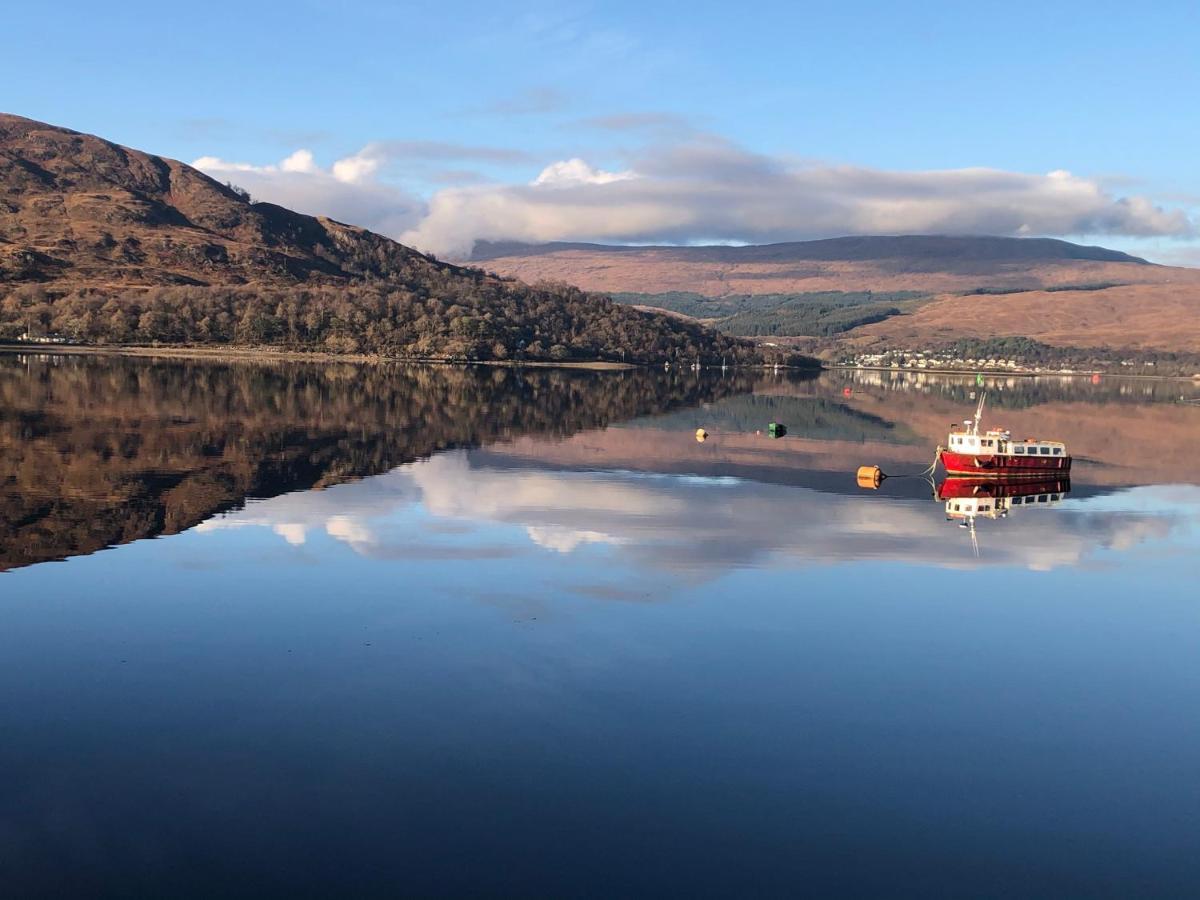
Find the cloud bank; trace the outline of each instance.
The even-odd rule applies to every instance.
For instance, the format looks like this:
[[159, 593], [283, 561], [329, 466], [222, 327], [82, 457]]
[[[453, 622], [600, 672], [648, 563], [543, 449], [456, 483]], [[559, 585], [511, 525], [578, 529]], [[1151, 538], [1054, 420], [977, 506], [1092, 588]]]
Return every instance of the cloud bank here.
[[524, 153], [429, 142], [375, 143], [323, 170], [302, 150], [273, 166], [257, 167], [205, 157], [195, 165], [218, 178], [232, 177], [260, 198], [363, 225], [440, 256], [466, 257], [476, 240], [584, 240], [626, 243], [772, 242], [844, 235], [909, 233], [1142, 237], [1191, 235], [1194, 227], [1183, 210], [1165, 208], [1142, 196], [1121, 196], [1099, 181], [1060, 171], [1032, 174], [980, 168], [912, 172], [804, 162], [752, 152], [717, 137], [700, 135], [675, 143], [653, 145], [636, 154], [619, 170], [604, 170], [578, 157], [551, 162], [533, 179], [519, 183], [471, 184], [441, 188], [425, 201], [398, 190], [379, 178], [385, 165], [408, 159], [467, 160], [501, 164], [522, 162]]

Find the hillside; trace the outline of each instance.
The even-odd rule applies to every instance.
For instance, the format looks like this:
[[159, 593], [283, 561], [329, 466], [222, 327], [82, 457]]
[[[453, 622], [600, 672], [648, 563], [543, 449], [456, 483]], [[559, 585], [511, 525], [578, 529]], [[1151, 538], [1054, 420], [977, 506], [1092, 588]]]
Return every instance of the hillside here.
[[760, 350], [685, 321], [632, 309], [561, 284], [536, 288], [431, 258], [364, 229], [258, 202], [182, 163], [117, 145], [102, 139], [12, 115], [0, 114], [0, 338], [14, 339], [25, 332], [90, 344], [232, 345], [363, 353], [405, 358], [474, 359], [613, 360], [644, 363], [697, 358], [762, 362]]
[[826, 348], [926, 347], [965, 338], [1028, 336], [1051, 346], [1190, 353], [1200, 352], [1200, 270], [1160, 266], [1117, 251], [1048, 239], [988, 237], [879, 236], [739, 247], [618, 247], [582, 244], [479, 244], [472, 260], [496, 272], [535, 282], [543, 279], [569, 281], [587, 290], [614, 292], [622, 302], [671, 310], [738, 335], [805, 336]]
[[712, 297], [736, 294], [772, 294], [823, 291], [920, 291], [925, 293], [960, 292], [983, 289], [1031, 289], [1066, 284], [1124, 282], [1158, 282], [1167, 277], [1143, 259], [1099, 247], [1086, 247], [1059, 240], [989, 237], [910, 236], [853, 237], [752, 246], [632, 247], [569, 243], [537, 245], [479, 242], [470, 260], [491, 270], [533, 282], [542, 279], [570, 279], [586, 290], [651, 293], [671, 291], [692, 292]]
[[639, 255], [648, 252], [683, 261], [741, 263], [747, 262], [854, 261], [899, 260], [905, 265], [925, 264], [942, 268], [991, 262], [1004, 263], [1025, 260], [1081, 260], [1148, 264], [1145, 260], [1122, 252], [1047, 238], [1014, 238], [989, 236], [882, 235], [878, 236], [854, 236], [817, 240], [741, 246], [714, 245], [685, 247], [669, 246], [627, 246], [564, 242], [537, 244], [479, 241], [471, 255], [475, 261], [521, 256], [553, 255], [570, 251]]

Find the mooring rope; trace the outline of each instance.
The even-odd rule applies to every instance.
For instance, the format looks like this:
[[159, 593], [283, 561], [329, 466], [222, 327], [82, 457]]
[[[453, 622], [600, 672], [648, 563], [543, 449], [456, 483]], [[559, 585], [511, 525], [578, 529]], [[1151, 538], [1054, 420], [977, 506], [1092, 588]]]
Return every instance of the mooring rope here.
[[886, 478], [895, 478], [916, 477], [931, 478], [934, 473], [939, 462], [943, 447], [940, 445], [936, 448], [932, 463], [920, 472], [894, 474], [880, 472]]

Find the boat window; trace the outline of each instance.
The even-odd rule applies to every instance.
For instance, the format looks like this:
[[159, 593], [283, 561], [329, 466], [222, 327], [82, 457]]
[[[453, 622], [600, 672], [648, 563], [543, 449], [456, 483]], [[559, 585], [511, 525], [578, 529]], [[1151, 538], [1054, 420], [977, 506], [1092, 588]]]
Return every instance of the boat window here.
[[982, 445], [988, 447], [992, 446], [993, 445], [993, 441], [989, 439], [987, 439], [982, 441]]
[[1012, 505], [1021, 505], [1023, 502], [1023, 498], [1019, 497], [1014, 497], [1010, 500]]
[[956, 503], [955, 503], [953, 507], [954, 511], [959, 511], [962, 509], [961, 508], [960, 504]]
[[1038, 495], [1037, 500], [1038, 503], [1047, 503], [1048, 499], [1047, 495]]
[[1040, 450], [1041, 455], [1050, 455], [1050, 447], [1041, 447]]
[[1061, 455], [1063, 449], [1056, 447], [1054, 448], [1053, 449], [1053, 454], [1056, 455]]
[[1018, 445], [1014, 447], [1015, 454], [1025, 454], [1025, 447]]
[[980, 504], [978, 508], [980, 512], [985, 512], [990, 510], [990, 504]]
[[1051, 494], [1050, 496], [1050, 500], [1052, 501], [1056, 501], [1060, 499], [1060, 495], [1058, 494]]

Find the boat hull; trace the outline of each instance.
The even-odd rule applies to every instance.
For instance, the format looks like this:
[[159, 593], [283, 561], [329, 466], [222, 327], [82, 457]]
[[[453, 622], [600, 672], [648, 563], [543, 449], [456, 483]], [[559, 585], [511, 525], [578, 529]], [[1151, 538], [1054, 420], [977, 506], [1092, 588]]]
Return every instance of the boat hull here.
[[1036, 478], [1028, 477], [1016, 479], [957, 477], [947, 478], [937, 488], [937, 496], [939, 500], [976, 498], [980, 496], [998, 498], [1029, 496], [1039, 494], [1068, 494], [1072, 486], [1069, 477], [1065, 475], [1057, 476], [1045, 475]]
[[973, 477], [1004, 478], [1043, 478], [1051, 474], [1064, 474], [1070, 471], [1072, 459], [1068, 456], [1047, 456], [977, 455], [955, 453], [948, 450], [941, 450], [938, 456], [948, 475], [968, 475]]

